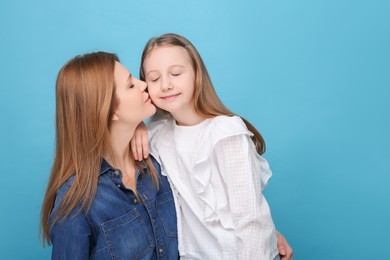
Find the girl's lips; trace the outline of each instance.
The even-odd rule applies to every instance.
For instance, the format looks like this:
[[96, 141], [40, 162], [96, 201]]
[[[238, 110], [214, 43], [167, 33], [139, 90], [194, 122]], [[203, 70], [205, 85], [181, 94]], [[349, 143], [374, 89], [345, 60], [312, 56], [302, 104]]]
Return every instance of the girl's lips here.
[[179, 92], [178, 94], [174, 94], [165, 96], [162, 96], [161, 99], [168, 100], [170, 100], [175, 98], [181, 94]]

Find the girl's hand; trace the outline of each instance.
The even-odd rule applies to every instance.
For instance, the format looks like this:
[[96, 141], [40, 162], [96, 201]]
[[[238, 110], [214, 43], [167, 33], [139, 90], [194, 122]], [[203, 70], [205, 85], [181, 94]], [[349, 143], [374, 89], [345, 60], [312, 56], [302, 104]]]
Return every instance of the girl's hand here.
[[149, 154], [148, 143], [148, 134], [147, 129], [145, 123], [141, 122], [137, 127], [135, 130], [133, 137], [130, 142], [131, 146], [131, 149], [133, 153], [134, 159], [140, 161], [147, 158]]
[[281, 259], [282, 260], [292, 260], [293, 256], [293, 251], [292, 249], [284, 237], [281, 233], [277, 232], [277, 243], [278, 249]]

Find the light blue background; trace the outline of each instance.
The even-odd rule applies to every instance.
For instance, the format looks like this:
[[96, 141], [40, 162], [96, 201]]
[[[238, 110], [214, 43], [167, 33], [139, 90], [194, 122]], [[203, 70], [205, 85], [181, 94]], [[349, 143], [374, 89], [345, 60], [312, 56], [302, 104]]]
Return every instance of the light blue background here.
[[207, 0], [146, 1], [116, 0], [112, 1], [0, 0], [0, 154], [1, 164], [0, 187], [0, 259], [50, 259], [50, 248], [41, 248], [38, 233], [40, 209], [53, 158], [54, 144], [54, 89], [57, 72], [66, 61], [77, 54], [100, 50], [116, 52], [131, 71], [138, 76], [140, 54], [148, 38], [167, 32], [174, 32], [184, 35], [196, 45], [208, 68], [218, 93], [227, 106], [253, 123], [265, 137], [268, 149], [265, 157], [269, 160], [274, 173], [266, 192], [277, 228], [284, 234], [294, 249], [296, 259], [389, 259], [390, 225], [390, 137], [390, 2], [386, 0], [294, 0], [213, 1]]

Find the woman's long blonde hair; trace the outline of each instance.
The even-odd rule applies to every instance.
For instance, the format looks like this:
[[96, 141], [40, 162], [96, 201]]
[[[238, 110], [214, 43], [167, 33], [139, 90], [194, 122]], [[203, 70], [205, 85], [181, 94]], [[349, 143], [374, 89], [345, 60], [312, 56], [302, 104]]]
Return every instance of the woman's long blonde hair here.
[[[228, 109], [226, 107], [222, 102], [217, 95], [210, 78], [205, 65], [200, 55], [193, 44], [188, 40], [182, 36], [171, 33], [167, 33], [149, 40], [144, 49], [142, 54], [140, 70], [140, 79], [145, 81], [145, 74], [143, 66], [145, 60], [148, 55], [154, 48], [164, 46], [179, 46], [184, 48], [187, 52], [192, 62], [192, 64], [195, 74], [195, 89], [193, 99], [193, 103], [195, 112], [205, 118], [210, 118], [221, 115], [232, 116], [236, 115]], [[266, 148], [265, 143], [263, 138], [256, 128], [250, 123], [248, 121], [241, 117], [250, 132], [254, 134], [253, 139], [257, 151], [260, 155], [265, 153]]]
[[[56, 145], [55, 156], [41, 212], [41, 232], [44, 244], [50, 244], [50, 226], [59, 220], [68, 216], [77, 205], [81, 205], [82, 209], [88, 210], [92, 203], [96, 192], [101, 161], [104, 154], [109, 154], [110, 158], [114, 158], [110, 140], [109, 129], [113, 110], [116, 104], [114, 74], [115, 62], [120, 60], [114, 53], [97, 52], [74, 57], [61, 68], [58, 75], [56, 85]], [[53, 222], [49, 223], [56, 196], [58, 189], [73, 175], [74, 181], [62, 200]], [[157, 174], [150, 159], [146, 159], [151, 172], [154, 183], [158, 183]]]

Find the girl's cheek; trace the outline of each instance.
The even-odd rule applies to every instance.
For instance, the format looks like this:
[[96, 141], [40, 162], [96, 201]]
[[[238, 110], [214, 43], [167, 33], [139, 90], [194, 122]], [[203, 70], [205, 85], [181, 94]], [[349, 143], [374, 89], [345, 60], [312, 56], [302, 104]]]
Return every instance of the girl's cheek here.
[[150, 93], [149, 91], [149, 95], [153, 103], [155, 102], [156, 98], [154, 94], [155, 93]]

